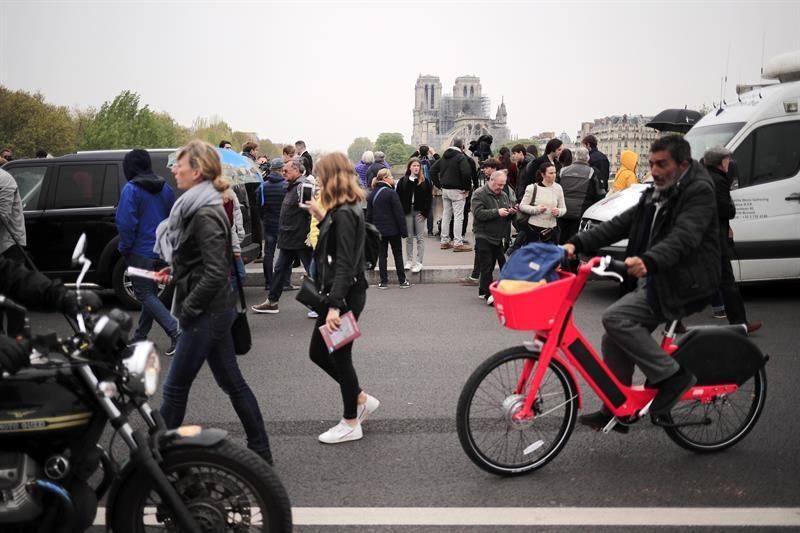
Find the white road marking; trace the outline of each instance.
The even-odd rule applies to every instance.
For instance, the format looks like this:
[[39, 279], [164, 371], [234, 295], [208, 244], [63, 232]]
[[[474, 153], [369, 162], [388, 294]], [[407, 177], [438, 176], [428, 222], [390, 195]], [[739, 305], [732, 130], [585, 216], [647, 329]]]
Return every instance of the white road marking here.
[[[800, 527], [800, 507], [737, 508], [719, 507], [561, 507], [557, 508], [483, 507], [293, 507], [293, 524], [300, 526], [322, 525], [327, 526], [662, 526], [717, 527], [752, 526], [765, 527]], [[105, 508], [99, 508], [94, 525], [105, 526]]]

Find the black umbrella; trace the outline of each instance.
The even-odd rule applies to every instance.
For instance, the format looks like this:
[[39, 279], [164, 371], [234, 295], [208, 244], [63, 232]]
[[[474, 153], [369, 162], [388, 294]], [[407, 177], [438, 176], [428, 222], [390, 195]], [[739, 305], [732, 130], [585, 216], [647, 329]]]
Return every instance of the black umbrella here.
[[666, 109], [657, 114], [646, 126], [657, 130], [661, 132], [672, 132], [687, 133], [702, 116], [699, 112], [686, 109]]

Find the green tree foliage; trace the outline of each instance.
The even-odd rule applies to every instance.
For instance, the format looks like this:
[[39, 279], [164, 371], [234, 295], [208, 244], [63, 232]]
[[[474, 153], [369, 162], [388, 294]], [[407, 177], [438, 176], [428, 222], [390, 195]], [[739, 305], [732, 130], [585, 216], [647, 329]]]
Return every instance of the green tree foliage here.
[[86, 129], [81, 149], [120, 149], [138, 147], [171, 147], [179, 144], [178, 126], [169, 115], [155, 113], [146, 105], [140, 108], [140, 96], [132, 91], [123, 91], [112, 101], [103, 104], [92, 122]]
[[364, 152], [368, 150], [373, 150], [374, 146], [373, 142], [368, 137], [356, 137], [348, 148], [347, 153], [350, 160], [354, 163], [358, 163], [360, 160]]
[[386, 148], [385, 153], [387, 162], [388, 162], [392, 165], [398, 165], [405, 164], [415, 149], [413, 146], [405, 144], [392, 144]]
[[395, 132], [385, 132], [379, 134], [374, 145], [374, 150], [386, 153], [390, 145], [405, 145], [402, 134]]
[[379, 135], [374, 146], [374, 151], [382, 151], [386, 156], [386, 160], [393, 165], [405, 164], [415, 150], [415, 147], [405, 144], [402, 134], [395, 132], [384, 132]]
[[23, 91], [11, 91], [0, 85], [0, 147], [12, 147], [16, 158], [34, 157], [36, 150], [41, 149], [58, 156], [74, 151], [76, 146], [76, 129], [66, 107], [50, 105], [44, 102], [44, 96], [39, 93], [33, 94]]

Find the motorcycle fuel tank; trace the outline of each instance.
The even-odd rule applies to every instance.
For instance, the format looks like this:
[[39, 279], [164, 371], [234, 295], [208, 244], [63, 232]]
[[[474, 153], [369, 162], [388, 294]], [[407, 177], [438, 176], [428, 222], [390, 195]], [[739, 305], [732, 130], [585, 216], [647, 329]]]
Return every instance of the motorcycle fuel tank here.
[[40, 437], [62, 437], [70, 433], [79, 433], [88, 425], [93, 413], [90, 407], [83, 402], [72, 390], [52, 379], [41, 379], [39, 375], [30, 379], [26, 376], [29, 371], [0, 381], [0, 440], [12, 437], [22, 437], [36, 435]]

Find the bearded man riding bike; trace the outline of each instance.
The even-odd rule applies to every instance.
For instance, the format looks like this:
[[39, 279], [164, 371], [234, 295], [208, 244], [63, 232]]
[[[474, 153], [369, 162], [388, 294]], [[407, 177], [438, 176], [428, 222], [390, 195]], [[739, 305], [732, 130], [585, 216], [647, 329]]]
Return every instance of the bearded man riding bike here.
[[[644, 191], [637, 205], [606, 222], [571, 238], [563, 247], [570, 258], [581, 252], [589, 253], [623, 239], [628, 238], [625, 262], [630, 279], [627, 287], [630, 291], [606, 310], [601, 318], [606, 332], [601, 342], [605, 362], [623, 384], [631, 386], [635, 364], [646, 375], [649, 386], [660, 389], [649, 410], [655, 415], [668, 413], [686, 391], [696, 383], [696, 377], [663, 351], [651, 334], [660, 323], [680, 319], [705, 307], [720, 281], [720, 256], [714, 184], [704, 167], [691, 159], [690, 146], [680, 135], [669, 135], [652, 142], [649, 160], [655, 186]], [[597, 412], [579, 417], [581, 423], [598, 430], [603, 428], [614, 416], [602, 408]], [[628, 426], [618, 425], [613, 429], [627, 433]]]

